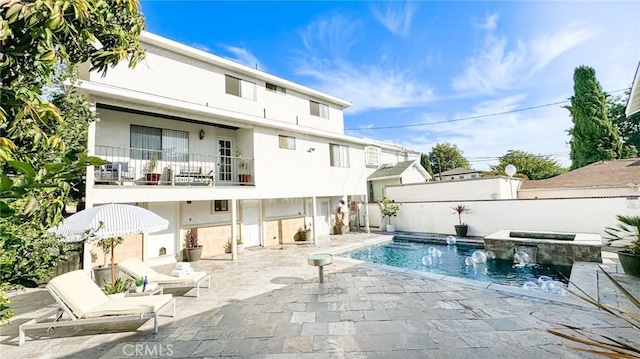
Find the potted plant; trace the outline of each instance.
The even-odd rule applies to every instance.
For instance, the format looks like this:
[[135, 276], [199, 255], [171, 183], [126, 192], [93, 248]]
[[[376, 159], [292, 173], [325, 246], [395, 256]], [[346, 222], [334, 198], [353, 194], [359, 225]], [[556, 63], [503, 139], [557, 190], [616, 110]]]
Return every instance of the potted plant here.
[[386, 232], [395, 232], [395, 225], [391, 224], [391, 217], [395, 217], [400, 210], [401, 204], [395, 202], [387, 198], [383, 198], [383, 200], [378, 203], [382, 214], [383, 218], [388, 218], [386, 226]]
[[311, 225], [309, 225], [305, 224], [304, 227], [299, 228], [299, 233], [298, 238], [300, 238], [296, 240], [302, 241], [306, 241], [310, 240], [312, 236]]
[[[232, 242], [231, 238], [228, 238], [228, 240], [224, 246], [224, 249], [226, 254], [230, 254], [232, 250]], [[244, 249], [243, 242], [241, 237], [238, 237], [236, 241], [237, 247], [237, 253], [241, 253]]]
[[125, 297], [125, 293], [129, 290], [132, 282], [130, 279], [117, 278], [114, 283], [105, 283], [103, 291], [110, 299], [123, 298]]
[[607, 227], [604, 232], [608, 235], [604, 238], [608, 239], [607, 245], [611, 246], [615, 241], [629, 241], [622, 246], [622, 250], [618, 251], [618, 257], [621, 265], [625, 273], [636, 277], [640, 277], [640, 216], [626, 216], [618, 215], [617, 218], [619, 222], [617, 227]]
[[243, 241], [241, 236], [238, 236], [237, 239], [236, 244], [237, 242], [237, 252], [239, 253], [243, 252], [244, 248]]
[[158, 158], [156, 154], [152, 154], [151, 158], [150, 158], [145, 167], [145, 174], [147, 183], [151, 185], [158, 185], [161, 175], [160, 173], [155, 173], [157, 166], [158, 162]]
[[121, 244], [125, 241], [123, 237], [116, 237], [114, 238], [104, 238], [97, 241], [97, 246], [102, 250], [104, 254], [104, 258], [103, 265], [99, 265], [93, 268], [94, 276], [94, 280], [100, 287], [109, 283], [113, 284], [111, 274], [113, 265], [113, 275], [115, 279], [118, 273], [117, 266], [116, 268], [115, 263], [107, 264], [107, 259], [110, 253], [113, 258], [113, 253], [116, 246]]
[[458, 214], [459, 218], [459, 224], [454, 226], [455, 228], [456, 235], [459, 237], [466, 237], [467, 235], [468, 229], [468, 225], [467, 224], [462, 222], [461, 217], [461, 216], [464, 212], [465, 214], [470, 212], [470, 209], [465, 206], [466, 205], [459, 204], [454, 207], [450, 207], [455, 211], [451, 214]]
[[143, 291], [144, 285], [144, 278], [140, 277], [142, 278], [136, 278], [135, 281], [135, 291], [136, 293], [140, 293]]
[[240, 149], [236, 147], [235, 152], [235, 154], [238, 160], [239, 176], [239, 182], [242, 183], [246, 183], [250, 182], [250, 174], [246, 174], [248, 167], [248, 161], [242, 158], [242, 153]]
[[192, 262], [200, 260], [201, 258], [203, 247], [198, 244], [198, 235], [197, 228], [189, 228], [185, 234], [185, 252], [187, 261]]

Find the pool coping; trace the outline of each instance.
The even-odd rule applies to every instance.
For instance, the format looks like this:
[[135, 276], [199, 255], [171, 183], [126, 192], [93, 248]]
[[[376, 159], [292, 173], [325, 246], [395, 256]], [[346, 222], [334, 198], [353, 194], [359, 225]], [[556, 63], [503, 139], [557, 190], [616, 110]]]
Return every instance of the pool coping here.
[[562, 296], [541, 292], [536, 292], [518, 287], [512, 286], [445, 275], [418, 271], [413, 269], [401, 268], [387, 265], [368, 262], [341, 256], [340, 254], [346, 252], [370, 246], [393, 241], [394, 235], [389, 235], [382, 238], [364, 243], [358, 243], [348, 246], [335, 249], [331, 251], [324, 251], [323, 253], [333, 254], [335, 259], [343, 262], [366, 266], [391, 272], [400, 273], [414, 277], [425, 278], [433, 280], [459, 284], [485, 289], [489, 289], [502, 292], [544, 300], [585, 307], [589, 307], [589, 304], [569, 296]]

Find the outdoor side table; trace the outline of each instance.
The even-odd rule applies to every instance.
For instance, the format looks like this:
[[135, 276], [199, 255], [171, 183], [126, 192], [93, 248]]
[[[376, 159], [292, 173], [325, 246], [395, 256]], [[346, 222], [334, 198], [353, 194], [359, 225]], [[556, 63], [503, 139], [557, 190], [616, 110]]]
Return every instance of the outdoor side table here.
[[312, 255], [308, 257], [308, 264], [312, 266], [317, 266], [319, 271], [319, 283], [324, 283], [324, 279], [323, 268], [326, 265], [333, 264], [333, 255], [329, 254], [315, 254], [317, 255]]

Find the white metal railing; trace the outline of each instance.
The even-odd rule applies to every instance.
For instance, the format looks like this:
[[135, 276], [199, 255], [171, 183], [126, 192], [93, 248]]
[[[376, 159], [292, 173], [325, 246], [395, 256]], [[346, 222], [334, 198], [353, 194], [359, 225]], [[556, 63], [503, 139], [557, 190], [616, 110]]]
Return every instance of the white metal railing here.
[[96, 185], [123, 185], [127, 184], [148, 185], [197, 186], [225, 186], [254, 185], [254, 163], [252, 158], [186, 153], [106, 146], [96, 146], [94, 155], [108, 161], [105, 165], [95, 168], [95, 174], [94, 181]]

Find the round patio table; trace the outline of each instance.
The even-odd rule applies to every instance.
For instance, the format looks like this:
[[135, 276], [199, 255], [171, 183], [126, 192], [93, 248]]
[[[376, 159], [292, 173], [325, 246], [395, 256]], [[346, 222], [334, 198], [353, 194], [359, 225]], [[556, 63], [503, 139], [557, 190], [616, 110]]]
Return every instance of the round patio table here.
[[329, 254], [316, 254], [308, 257], [308, 264], [312, 266], [317, 266], [319, 271], [319, 283], [324, 283], [323, 267], [333, 263], [333, 255]]

